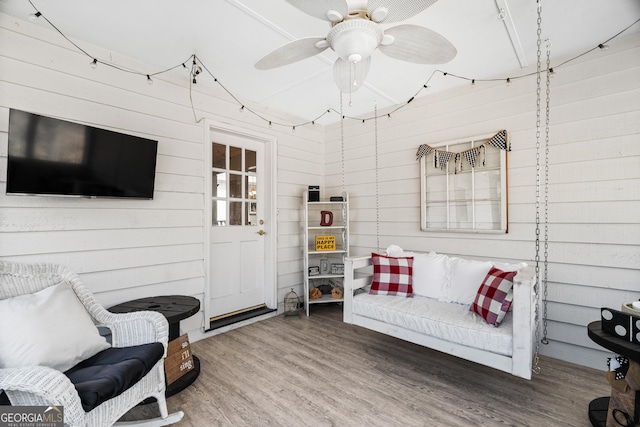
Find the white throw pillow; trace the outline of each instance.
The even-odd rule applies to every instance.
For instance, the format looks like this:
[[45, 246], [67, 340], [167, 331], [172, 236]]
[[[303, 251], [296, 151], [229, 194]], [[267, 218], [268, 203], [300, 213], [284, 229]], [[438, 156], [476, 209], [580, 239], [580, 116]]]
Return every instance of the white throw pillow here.
[[400, 257], [405, 256], [404, 253], [403, 249], [397, 245], [389, 245], [386, 250], [386, 254], [387, 256], [396, 257]]
[[449, 286], [449, 258], [445, 255], [431, 252], [429, 253], [414, 253], [413, 272], [413, 293], [416, 295], [433, 298], [440, 300], [445, 300], [447, 295], [447, 290]]
[[516, 264], [505, 263], [497, 262], [492, 262], [493, 266], [505, 272], [518, 271], [527, 266], [527, 263], [523, 262]]
[[485, 262], [452, 257], [450, 259], [450, 284], [447, 295], [447, 301], [462, 304], [472, 304], [476, 297], [479, 288], [492, 266], [491, 262]]
[[100, 335], [91, 318], [68, 282], [66, 281], [33, 294], [22, 295], [0, 301], [0, 368], [8, 368], [38, 365], [50, 367], [64, 372], [84, 360], [109, 347], [105, 338]]

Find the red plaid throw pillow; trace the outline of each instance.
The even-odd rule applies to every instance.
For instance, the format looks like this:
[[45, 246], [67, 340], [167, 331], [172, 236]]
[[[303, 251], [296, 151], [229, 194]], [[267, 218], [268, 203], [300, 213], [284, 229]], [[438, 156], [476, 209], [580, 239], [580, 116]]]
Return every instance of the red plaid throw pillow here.
[[479, 288], [475, 300], [469, 310], [482, 316], [485, 321], [490, 324], [497, 327], [502, 321], [509, 310], [513, 299], [513, 279], [517, 272], [505, 272], [492, 266]]
[[374, 273], [373, 280], [370, 291], [371, 294], [392, 295], [411, 297], [413, 296], [412, 281], [412, 275], [413, 257], [391, 257], [379, 254], [372, 253], [372, 260], [374, 268]]

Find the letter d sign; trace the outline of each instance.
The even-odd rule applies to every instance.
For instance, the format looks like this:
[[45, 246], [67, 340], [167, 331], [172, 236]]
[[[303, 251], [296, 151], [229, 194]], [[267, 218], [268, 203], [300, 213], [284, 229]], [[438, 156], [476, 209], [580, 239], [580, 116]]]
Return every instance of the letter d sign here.
[[320, 225], [323, 226], [331, 226], [333, 222], [333, 213], [330, 211], [321, 211], [321, 220]]

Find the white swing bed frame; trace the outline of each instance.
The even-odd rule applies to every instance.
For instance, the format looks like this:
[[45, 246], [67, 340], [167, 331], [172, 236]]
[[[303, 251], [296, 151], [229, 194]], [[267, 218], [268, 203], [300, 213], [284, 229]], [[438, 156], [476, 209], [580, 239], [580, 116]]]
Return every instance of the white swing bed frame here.
[[372, 265], [371, 256], [345, 258], [344, 302], [343, 309], [344, 322], [352, 324], [404, 340], [508, 373], [526, 379], [531, 380], [536, 325], [535, 318], [535, 294], [532, 287], [535, 282], [535, 269], [531, 266], [524, 267], [514, 278], [514, 296], [511, 310], [513, 317], [513, 341], [512, 356], [507, 356], [471, 347], [455, 342], [448, 341], [353, 313], [352, 308], [354, 291], [369, 285], [373, 275], [362, 271]]

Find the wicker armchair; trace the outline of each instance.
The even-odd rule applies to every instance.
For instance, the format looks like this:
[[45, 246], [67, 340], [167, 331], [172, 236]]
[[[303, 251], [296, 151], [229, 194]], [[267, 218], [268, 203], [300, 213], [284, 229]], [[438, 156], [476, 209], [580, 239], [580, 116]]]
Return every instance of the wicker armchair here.
[[77, 274], [62, 266], [51, 264], [28, 264], [5, 261], [0, 261], [0, 300], [27, 294], [32, 294], [65, 281], [69, 283], [97, 326], [103, 326], [110, 329], [112, 338], [112, 347], [125, 347], [156, 342], [163, 343], [164, 354], [148, 373], [134, 385], [115, 397], [111, 398], [88, 412], [84, 411], [79, 395], [73, 383], [63, 372], [44, 366], [34, 366], [0, 369], [0, 390], [4, 390], [12, 405], [47, 406], [63, 406], [65, 425], [76, 426], [111, 426], [133, 407], [151, 396], [157, 400], [161, 418], [143, 420], [136, 424], [155, 426], [172, 424], [183, 418], [183, 412], [168, 414], [165, 397], [164, 356], [166, 356], [168, 336], [168, 325], [166, 319], [159, 313], [150, 311], [121, 314], [110, 313], [99, 304]]

